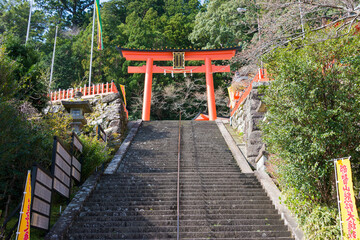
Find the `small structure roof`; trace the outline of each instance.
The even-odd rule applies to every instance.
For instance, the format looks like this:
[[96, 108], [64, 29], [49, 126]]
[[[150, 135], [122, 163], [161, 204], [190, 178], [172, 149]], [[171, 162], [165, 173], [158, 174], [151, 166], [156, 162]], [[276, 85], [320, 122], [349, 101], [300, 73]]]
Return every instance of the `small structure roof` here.
[[89, 113], [93, 112], [93, 109], [92, 109], [90, 104], [89, 101], [85, 100], [77, 100], [73, 101], [61, 101], [62, 104], [69, 113], [70, 111], [70, 109], [73, 108], [79, 108], [83, 109], [84, 114], [85, 113]]

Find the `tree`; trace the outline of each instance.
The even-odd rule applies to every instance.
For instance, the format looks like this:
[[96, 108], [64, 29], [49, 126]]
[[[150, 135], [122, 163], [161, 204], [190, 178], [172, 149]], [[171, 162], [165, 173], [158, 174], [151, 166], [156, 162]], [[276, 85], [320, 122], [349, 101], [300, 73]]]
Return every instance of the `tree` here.
[[[358, 7], [359, 1], [355, 0], [342, 1], [340, 0], [289, 0], [285, 1], [279, 0], [256, 0], [255, 6], [257, 10], [256, 14], [258, 18], [258, 28], [254, 29], [257, 33], [253, 37], [248, 45], [236, 57], [233, 61], [239, 61], [245, 63], [245, 67], [252, 66], [252, 71], [260, 65], [260, 60], [263, 55], [277, 48], [287, 46], [291, 41], [303, 38], [304, 34], [310, 32], [315, 32], [327, 28], [337, 26], [336, 31], [328, 31], [326, 34], [322, 33], [322, 39], [318, 38], [315, 41], [323, 41], [333, 38], [339, 38], [350, 33], [350, 31], [355, 24], [357, 24], [360, 13]], [[249, 70], [245, 69], [240, 69], [240, 73], [245, 73]]]
[[0, 101], [5, 101], [11, 99], [19, 88], [20, 87], [14, 79], [13, 77], [13, 73], [15, 70], [17, 66], [16, 62], [11, 60], [6, 56], [5, 49], [3, 46], [1, 49], [0, 47]]
[[3, 215], [6, 218], [10, 206], [20, 204], [23, 190], [23, 184], [26, 177], [26, 171], [31, 168], [33, 163], [37, 162], [43, 166], [49, 166], [51, 162], [52, 137], [50, 129], [43, 129], [37, 124], [33, 124], [29, 121], [25, 119], [23, 115], [17, 110], [18, 104], [0, 101], [0, 187], [0, 209], [4, 210]]
[[[209, 2], [205, 11], [200, 11], [197, 15], [195, 21], [195, 26], [193, 32], [189, 35], [189, 39], [198, 46], [207, 48], [237, 46], [245, 44], [251, 40], [257, 25], [256, 20], [256, 12], [255, 5], [252, 3], [247, 1], [229, 0], [215, 0]], [[236, 8], [246, 8], [245, 14], [239, 14]]]
[[[29, 2], [25, 1], [17, 0], [6, 0], [3, 5], [0, 6], [0, 34], [3, 34], [7, 35], [11, 34], [16, 36], [20, 38], [22, 43], [25, 43], [28, 22], [29, 12], [30, 7]], [[45, 16], [43, 12], [35, 9], [32, 13], [30, 33], [29, 34], [29, 38], [35, 42], [43, 40], [43, 35], [46, 28], [46, 21]]]
[[360, 129], [360, 87], [360, 67], [359, 48], [360, 38], [358, 34], [336, 39], [321, 40], [336, 29], [327, 29], [315, 34], [306, 35], [305, 40], [295, 42], [283, 49], [279, 49], [268, 55], [266, 67], [270, 73], [270, 77], [274, 80], [266, 91], [264, 101], [268, 107], [267, 120], [262, 126], [265, 141], [268, 145], [271, 152], [278, 154], [285, 161], [280, 166], [280, 184], [285, 189], [294, 189], [301, 192], [302, 196], [310, 201], [331, 205], [336, 202], [334, 192], [333, 166], [328, 160], [351, 155], [353, 166], [354, 176], [359, 176], [359, 149], [360, 137], [357, 133]]
[[54, 22], [60, 21], [65, 23], [69, 27], [80, 27], [88, 23], [89, 12], [93, 9], [94, 0], [59, 0], [61, 1], [55, 0], [35, 0], [36, 4], [45, 12], [54, 17]]
[[9, 35], [5, 38], [4, 38], [2, 47], [5, 49], [5, 53], [8, 60], [16, 62], [16, 68], [13, 69], [11, 78], [14, 83], [17, 87], [9, 91], [14, 92], [14, 97], [19, 100], [30, 101], [36, 108], [40, 109], [45, 106], [47, 99], [47, 85], [46, 81], [44, 77], [44, 68], [40, 62], [40, 54], [35, 49], [33, 44], [29, 43], [25, 46], [20, 38]]

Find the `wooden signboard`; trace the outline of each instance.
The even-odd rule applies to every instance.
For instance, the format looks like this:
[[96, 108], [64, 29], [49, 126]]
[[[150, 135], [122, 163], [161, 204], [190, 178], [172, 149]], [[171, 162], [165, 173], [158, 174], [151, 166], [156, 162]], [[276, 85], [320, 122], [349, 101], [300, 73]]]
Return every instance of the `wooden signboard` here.
[[42, 168], [38, 166], [34, 166], [32, 171], [33, 179], [32, 183], [33, 187], [33, 197], [31, 211], [31, 226], [45, 230], [49, 230], [50, 225], [51, 205], [52, 193], [53, 183], [53, 179], [52, 175]]
[[75, 158], [75, 156], [72, 156], [72, 166], [71, 175], [76, 181], [80, 182], [81, 178], [81, 165], [80, 161]]
[[72, 157], [71, 174], [72, 178], [76, 180], [78, 182], [80, 182], [81, 178], [81, 163], [75, 156], [75, 152], [79, 152], [82, 153], [83, 149], [83, 145], [79, 138], [75, 132], [73, 132], [72, 135]]
[[80, 152], [81, 154], [83, 150], [83, 145], [80, 140], [76, 133], [74, 131], [72, 134], [72, 144], [74, 152], [75, 150]]
[[176, 69], [185, 69], [185, 52], [173, 52], [173, 68]]
[[71, 176], [72, 158], [69, 152], [56, 136], [55, 138], [54, 136], [54, 141], [52, 165], [52, 173], [54, 177], [53, 184], [53, 189], [68, 199], [70, 196]]
[[104, 142], [107, 142], [107, 137], [106, 133], [101, 126], [102, 125], [98, 125], [97, 128], [97, 130], [98, 140], [102, 139]]

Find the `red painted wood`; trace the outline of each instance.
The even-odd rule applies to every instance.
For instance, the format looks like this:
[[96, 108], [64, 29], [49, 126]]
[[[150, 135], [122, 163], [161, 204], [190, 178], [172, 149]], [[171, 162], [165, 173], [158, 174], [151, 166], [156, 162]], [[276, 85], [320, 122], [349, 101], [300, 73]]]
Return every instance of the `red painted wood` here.
[[213, 72], [210, 58], [206, 58], [205, 60], [206, 72], [206, 79], [207, 99], [209, 116], [209, 120], [212, 121], [216, 120], [217, 116], [216, 111], [215, 96], [214, 91], [213, 76]]
[[[159, 52], [146, 51], [128, 50], [122, 50], [122, 54], [127, 60], [138, 61], [145, 61], [149, 58], [151, 58], [155, 61], [173, 61], [173, 53], [165, 51], [163, 52], [159, 51]], [[207, 57], [209, 57], [213, 60], [229, 60], [236, 54], [236, 49], [231, 50], [224, 50], [202, 51], [197, 51], [185, 52], [185, 61], [203, 60], [204, 62]]]
[[[153, 68], [153, 73], [164, 73], [165, 70], [167, 74], [172, 72], [175, 73], [183, 73], [185, 72], [190, 74], [192, 69], [192, 73], [205, 73], [206, 69], [205, 65], [197, 66], [186, 66], [185, 69], [173, 69], [173, 67], [169, 66], [158, 66], [154, 65]], [[128, 73], [145, 73], [146, 71], [146, 65], [142, 66], [129, 66], [128, 69]], [[230, 66], [220, 66], [212, 65], [212, 73], [219, 72], [230, 72]]]

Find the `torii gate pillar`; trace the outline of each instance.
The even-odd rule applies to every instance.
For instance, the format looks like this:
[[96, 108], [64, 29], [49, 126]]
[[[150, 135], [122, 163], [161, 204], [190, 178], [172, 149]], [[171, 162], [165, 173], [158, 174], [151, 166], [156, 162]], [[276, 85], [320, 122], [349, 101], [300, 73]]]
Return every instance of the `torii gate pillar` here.
[[148, 58], [146, 62], [145, 82], [144, 87], [143, 109], [142, 114], [142, 120], [145, 121], [150, 121], [150, 114], [151, 102], [152, 88], [152, 84], [153, 64], [153, 60], [152, 58]]
[[209, 120], [212, 121], [216, 120], [217, 116], [216, 111], [215, 96], [214, 91], [214, 87], [212, 71], [211, 59], [208, 56], [206, 59], [205, 57], [206, 76], [206, 83], [207, 95], [207, 99], [209, 115]]

